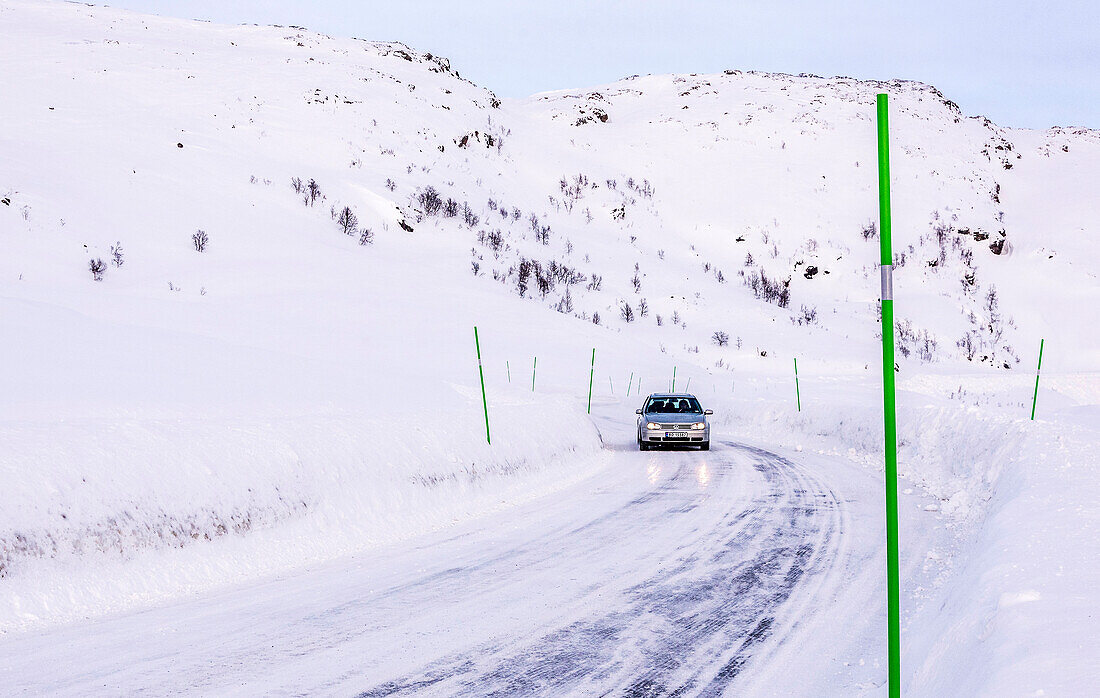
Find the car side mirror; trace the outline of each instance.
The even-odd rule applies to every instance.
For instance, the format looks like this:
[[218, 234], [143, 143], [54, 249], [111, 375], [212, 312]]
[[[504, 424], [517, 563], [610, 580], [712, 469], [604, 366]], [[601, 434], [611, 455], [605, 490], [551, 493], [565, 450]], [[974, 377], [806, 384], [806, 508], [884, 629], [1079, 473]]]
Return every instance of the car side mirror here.
[[713, 410], [707, 409], [708, 410], [704, 410], [704, 415], [711, 415], [713, 414]]
[[642, 409], [637, 409], [636, 412], [636, 414], [640, 415], [644, 413], [643, 412]]

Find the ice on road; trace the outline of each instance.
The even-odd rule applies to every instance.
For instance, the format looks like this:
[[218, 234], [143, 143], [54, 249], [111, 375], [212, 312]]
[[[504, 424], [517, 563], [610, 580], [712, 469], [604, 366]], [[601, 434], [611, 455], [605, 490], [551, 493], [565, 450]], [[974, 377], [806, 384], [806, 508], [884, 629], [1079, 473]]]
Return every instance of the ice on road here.
[[[275, 692], [377, 696], [430, 695], [715, 695], [785, 689], [850, 694], [867, 678], [843, 673], [882, 611], [872, 582], [880, 573], [881, 551], [852, 544], [865, 538], [849, 533], [853, 493], [835, 491], [826, 472], [760, 448], [718, 439], [711, 451], [636, 452], [624, 437], [631, 425], [604, 422], [603, 432], [618, 434], [615, 457], [594, 478], [552, 497], [398, 546], [290, 576], [129, 615], [80, 624], [0, 641], [0, 680], [8, 690], [68, 694], [170, 692], [266, 694]], [[872, 541], [877, 531], [872, 514], [862, 520]], [[841, 483], [861, 482], [849, 473]]]

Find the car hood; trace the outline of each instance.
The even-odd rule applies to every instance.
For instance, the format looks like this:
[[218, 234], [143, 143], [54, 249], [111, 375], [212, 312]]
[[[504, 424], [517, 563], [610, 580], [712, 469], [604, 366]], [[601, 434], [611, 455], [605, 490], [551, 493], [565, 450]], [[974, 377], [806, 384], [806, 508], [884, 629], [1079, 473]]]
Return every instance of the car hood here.
[[692, 423], [705, 421], [704, 415], [696, 413], [695, 414], [685, 413], [647, 413], [643, 416], [649, 421], [664, 423]]

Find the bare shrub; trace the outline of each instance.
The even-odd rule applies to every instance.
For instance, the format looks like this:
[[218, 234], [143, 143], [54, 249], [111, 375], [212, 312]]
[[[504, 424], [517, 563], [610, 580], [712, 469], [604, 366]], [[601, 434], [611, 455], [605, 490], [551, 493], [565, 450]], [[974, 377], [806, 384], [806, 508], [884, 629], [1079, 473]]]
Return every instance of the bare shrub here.
[[311, 178], [306, 186], [306, 190], [305, 193], [308, 198], [308, 202], [310, 206], [314, 205], [317, 200], [323, 197], [321, 190], [317, 182]]
[[751, 289], [755, 297], [776, 304], [780, 307], [785, 308], [789, 305], [790, 295], [788, 286], [789, 281], [782, 281], [769, 277], [763, 269], [757, 269], [747, 276], [745, 282]]
[[201, 253], [205, 251], [209, 242], [209, 238], [206, 232], [202, 230], [197, 230], [192, 236], [192, 240], [193, 246], [196, 251]]
[[574, 306], [569, 287], [567, 285], [565, 294], [561, 297], [559, 301], [555, 306], [556, 310], [561, 313], [572, 313], [574, 309]]
[[441, 196], [435, 188], [429, 185], [418, 192], [416, 199], [422, 212], [427, 216], [434, 216], [441, 210], [443, 203]]
[[99, 258], [89, 260], [89, 269], [92, 274], [94, 281], [102, 281], [104, 277], [106, 269], [106, 265], [103, 260]]
[[472, 228], [476, 226], [480, 219], [469, 206], [468, 203], [463, 203], [463, 218], [464, 222], [467, 226]]
[[357, 216], [349, 207], [345, 206], [340, 211], [336, 220], [337, 224], [341, 227], [343, 233], [350, 236], [355, 234], [357, 230], [358, 224]]
[[713, 333], [711, 339], [716, 345], [720, 347], [724, 347], [728, 345], [729, 340], [729, 336], [726, 332], [722, 331], [717, 331]]
[[360, 230], [359, 240], [359, 244], [363, 246], [373, 243], [374, 237], [374, 233], [368, 228], [364, 228]]
[[112, 258], [112, 262], [117, 269], [122, 266], [124, 262], [124, 256], [123, 249], [120, 242], [116, 242], [116, 244], [110, 247]]
[[629, 323], [634, 321], [635, 317], [634, 311], [628, 303], [624, 301], [620, 309], [620, 314], [622, 318], [625, 322]]

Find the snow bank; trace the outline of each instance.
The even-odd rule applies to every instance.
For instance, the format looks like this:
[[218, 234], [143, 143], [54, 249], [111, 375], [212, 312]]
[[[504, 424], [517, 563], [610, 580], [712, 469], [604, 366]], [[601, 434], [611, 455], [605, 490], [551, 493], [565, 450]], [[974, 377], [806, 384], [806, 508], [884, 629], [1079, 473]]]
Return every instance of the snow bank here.
[[[0, 477], [5, 483], [5, 505], [0, 511], [0, 581], [5, 587], [5, 604], [0, 607], [0, 632], [102, 613], [363, 550], [486, 513], [558, 489], [590, 474], [599, 464], [600, 436], [575, 401], [550, 397], [535, 399], [517, 397], [497, 400], [492, 414], [497, 438], [491, 448], [485, 442], [484, 426], [467, 416], [431, 412], [367, 414], [341, 412], [278, 416], [260, 420], [104, 418], [0, 425], [6, 452], [0, 460]], [[479, 415], [481, 405], [470, 405], [465, 415]]]
[[[1098, 582], [1096, 530], [1100, 517], [1092, 502], [1100, 500], [1095, 448], [1100, 441], [1100, 416], [1095, 405], [1078, 403], [1073, 396], [1087, 396], [1097, 375], [1051, 376], [1047, 382], [1060, 390], [1044, 390], [1041, 401], [1069, 406], [1039, 411], [1048, 418], [1030, 421], [1019, 403], [1019, 380], [985, 380], [986, 390], [977, 400], [946, 399], [924, 392], [900, 391], [898, 398], [899, 475], [902, 497], [901, 527], [903, 594], [903, 669], [908, 692], [917, 695], [1075, 695], [1100, 676], [1096, 659], [1092, 591]], [[796, 448], [843, 454], [869, 468], [882, 469], [880, 387], [839, 381], [821, 386], [829, 400], [812, 401], [801, 411], [773, 397], [725, 401], [715, 425], [726, 433]], [[910, 383], [926, 389], [938, 382], [927, 378]], [[942, 526], [948, 535], [930, 539], [929, 532]], [[998, 402], [1013, 405], [1011, 410], [989, 408]], [[751, 382], [744, 391], [751, 395], [761, 387]]]

